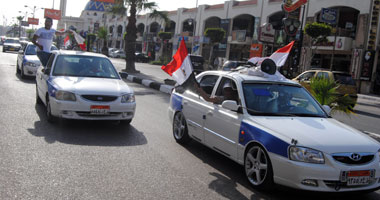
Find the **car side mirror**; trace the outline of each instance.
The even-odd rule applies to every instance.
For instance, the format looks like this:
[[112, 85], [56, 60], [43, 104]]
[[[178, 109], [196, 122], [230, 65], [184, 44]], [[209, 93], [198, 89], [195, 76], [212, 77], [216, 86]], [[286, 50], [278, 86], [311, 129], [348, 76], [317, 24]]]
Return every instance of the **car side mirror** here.
[[20, 51], [17, 53], [22, 54], [25, 52], [23, 50], [18, 50]]
[[126, 79], [128, 77], [128, 73], [124, 72], [119, 72], [119, 75], [124, 79]]
[[51, 70], [50, 68], [44, 68], [41, 70], [45, 75], [49, 75]]
[[329, 115], [331, 114], [331, 109], [328, 105], [324, 105], [322, 106], [325, 112]]
[[233, 111], [238, 111], [239, 107], [237, 104], [237, 102], [233, 100], [225, 100], [224, 102], [223, 100], [222, 106], [223, 108]]

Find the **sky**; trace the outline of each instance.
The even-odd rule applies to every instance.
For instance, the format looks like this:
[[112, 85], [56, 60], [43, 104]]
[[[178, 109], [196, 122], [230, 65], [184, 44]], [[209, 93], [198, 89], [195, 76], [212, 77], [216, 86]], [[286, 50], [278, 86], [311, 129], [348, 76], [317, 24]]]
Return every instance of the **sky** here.
[[[12, 2], [3, 4], [0, 8], [0, 25], [4, 25], [6, 23], [7, 25], [17, 23], [16, 16], [24, 16], [32, 17], [33, 8], [36, 6], [35, 13], [35, 17], [40, 19], [40, 24], [34, 28], [42, 27], [44, 22], [43, 17], [44, 12], [42, 8], [50, 8], [59, 9], [60, 0], [10, 0]], [[176, 10], [180, 7], [187, 8], [191, 8], [196, 7], [197, 0], [151, 0], [158, 4], [159, 8], [158, 10], [168, 10], [166, 11]], [[66, 15], [68, 16], [79, 17], [82, 11], [89, 0], [67, 0], [67, 6]], [[219, 4], [223, 3], [227, 0], [198, 0], [198, 5], [209, 4], [207, 5]], [[58, 22], [55, 19], [52, 26], [55, 28]], [[3, 0], [1, 2], [10, 1], [8, 0]], [[29, 7], [25, 7], [26, 4]]]

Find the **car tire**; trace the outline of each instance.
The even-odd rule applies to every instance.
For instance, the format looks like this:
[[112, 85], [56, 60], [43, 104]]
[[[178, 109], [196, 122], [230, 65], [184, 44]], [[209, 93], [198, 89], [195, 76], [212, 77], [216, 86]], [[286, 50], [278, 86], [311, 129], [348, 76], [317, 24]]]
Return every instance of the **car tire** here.
[[22, 64], [20, 73], [21, 79], [25, 79], [26, 78], [24, 70], [24, 66]]
[[16, 64], [16, 74], [20, 74], [21, 70], [20, 72], [19, 66], [17, 61]]
[[273, 171], [272, 167], [271, 162], [268, 155], [264, 149], [259, 145], [255, 144], [250, 146], [245, 155], [244, 160], [244, 166], [245, 174], [249, 182], [254, 188], [266, 191], [272, 190], [274, 184], [273, 177]]
[[47, 121], [50, 123], [54, 123], [56, 121], [56, 117], [52, 115], [51, 111], [51, 107], [50, 102], [48, 97], [47, 96], [46, 103], [46, 113]]
[[182, 113], [183, 112], [177, 112], [174, 117], [173, 120], [173, 136], [177, 143], [183, 144], [187, 144], [191, 139], [189, 135], [188, 136], [188, 131], [186, 122], [185, 118]]
[[36, 87], [36, 104], [40, 105], [43, 104], [42, 100], [41, 99], [38, 94], [37, 84]]

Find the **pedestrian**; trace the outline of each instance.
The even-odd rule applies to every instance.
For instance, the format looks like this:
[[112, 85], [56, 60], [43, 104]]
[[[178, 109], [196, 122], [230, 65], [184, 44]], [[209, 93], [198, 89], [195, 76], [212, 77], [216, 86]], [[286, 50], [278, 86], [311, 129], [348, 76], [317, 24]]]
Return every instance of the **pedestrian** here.
[[219, 61], [218, 57], [215, 57], [214, 61], [213, 65], [214, 63], [214, 69], [218, 69], [219, 65]]
[[58, 31], [53, 28], [52, 29], [53, 20], [50, 18], [46, 18], [45, 21], [45, 26], [41, 28], [38, 29], [35, 33], [32, 40], [32, 43], [38, 47], [37, 51], [37, 55], [43, 66], [47, 66], [46, 65], [51, 54], [51, 48], [53, 41], [54, 34], [55, 35], [60, 36], [65, 34], [67, 33], [71, 33], [73, 32], [69, 30], [63, 31]]

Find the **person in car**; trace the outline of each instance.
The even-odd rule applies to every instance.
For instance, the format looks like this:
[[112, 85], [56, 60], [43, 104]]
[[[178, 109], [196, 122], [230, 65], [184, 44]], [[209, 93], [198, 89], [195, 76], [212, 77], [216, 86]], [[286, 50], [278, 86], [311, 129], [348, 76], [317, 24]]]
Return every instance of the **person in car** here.
[[235, 89], [233, 88], [231, 83], [230, 82], [226, 82], [223, 87], [223, 94], [222, 96], [218, 96], [212, 97], [205, 92], [202, 88], [197, 85], [199, 84], [195, 84], [196, 91], [207, 101], [211, 102], [215, 104], [222, 104], [223, 101], [228, 100], [232, 100], [237, 102], [238, 104], [238, 97], [236, 87]]

